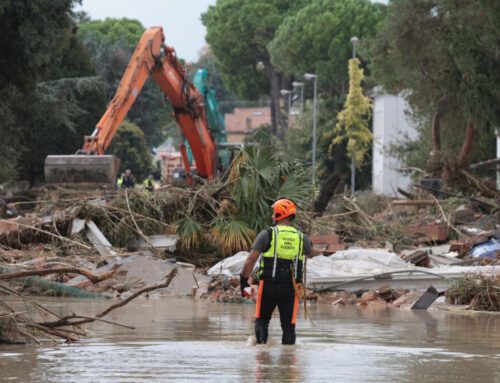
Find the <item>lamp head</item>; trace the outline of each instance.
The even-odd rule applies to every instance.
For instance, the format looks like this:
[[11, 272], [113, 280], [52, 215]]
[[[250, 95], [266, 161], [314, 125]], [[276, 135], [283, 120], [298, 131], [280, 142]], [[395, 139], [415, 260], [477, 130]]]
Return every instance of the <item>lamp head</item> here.
[[307, 74], [304, 74], [304, 78], [308, 80], [316, 79], [317, 77], [317, 75], [309, 73], [305, 73]]
[[352, 37], [350, 41], [351, 41], [352, 44], [356, 45], [356, 43], [360, 40], [356, 37]]
[[303, 87], [304, 85], [304, 83], [302, 82], [298, 82], [296, 81], [292, 83], [292, 86], [296, 88], [299, 87]]

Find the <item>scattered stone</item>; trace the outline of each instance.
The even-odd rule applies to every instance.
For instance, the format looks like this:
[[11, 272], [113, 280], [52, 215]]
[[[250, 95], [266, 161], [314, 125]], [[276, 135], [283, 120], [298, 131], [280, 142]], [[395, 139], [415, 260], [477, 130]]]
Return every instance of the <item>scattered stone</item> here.
[[240, 285], [240, 281], [238, 277], [234, 277], [232, 278], [231, 278], [229, 282], [230, 282], [231, 287], [239, 287]]
[[378, 295], [376, 291], [370, 290], [372, 291], [368, 291], [362, 294], [361, 299], [362, 302], [367, 302], [378, 299]]
[[177, 244], [180, 238], [176, 235], [154, 235], [146, 237], [147, 242], [141, 238], [138, 243], [138, 249], [149, 249], [154, 248], [159, 250], [168, 252], [172, 253], [176, 251]]
[[476, 220], [475, 215], [473, 210], [469, 208], [464, 205], [461, 205], [455, 210], [454, 215], [454, 220], [455, 224], [466, 224], [474, 222]]
[[384, 285], [380, 287], [379, 288], [378, 294], [380, 295], [384, 295], [391, 294], [391, 286], [389, 285]]
[[392, 304], [394, 307], [409, 306], [413, 305], [424, 293], [425, 292], [409, 292], [396, 299]]

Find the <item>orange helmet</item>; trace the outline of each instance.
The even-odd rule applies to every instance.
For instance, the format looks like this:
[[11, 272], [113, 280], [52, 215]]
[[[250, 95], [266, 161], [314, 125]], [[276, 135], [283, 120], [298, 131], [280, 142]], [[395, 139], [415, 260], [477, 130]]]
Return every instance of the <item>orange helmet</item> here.
[[272, 206], [273, 208], [273, 217], [275, 221], [279, 221], [287, 217], [296, 215], [297, 207], [295, 203], [291, 200], [282, 198], [277, 200]]

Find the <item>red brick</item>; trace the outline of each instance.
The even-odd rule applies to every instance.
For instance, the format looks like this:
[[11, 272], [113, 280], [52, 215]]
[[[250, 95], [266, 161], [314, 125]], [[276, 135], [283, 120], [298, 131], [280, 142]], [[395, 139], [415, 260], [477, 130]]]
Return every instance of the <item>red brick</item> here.
[[380, 286], [378, 290], [379, 290], [379, 294], [386, 294], [391, 292], [391, 286], [389, 285], [382, 285], [384, 286]]
[[320, 237], [322, 236], [310, 236], [310, 239], [313, 245], [323, 244], [327, 243]]
[[222, 290], [218, 290], [214, 291], [214, 292], [210, 294], [209, 299], [212, 301], [216, 301], [223, 292]]
[[[10, 231], [11, 230], [15, 230], [18, 226], [13, 223], [12, 224], [5, 222], [0, 222], [0, 233], [6, 233]], [[16, 222], [16, 218], [12, 218], [8, 221]]]
[[340, 242], [340, 236], [335, 234], [331, 235], [324, 235], [320, 236], [323, 241], [330, 244], [336, 244]]
[[313, 244], [336, 244], [340, 242], [340, 236], [335, 234], [331, 234], [333, 235], [325, 235], [311, 236], [310, 239]]
[[378, 295], [377, 292], [372, 290], [373, 291], [368, 291], [362, 294], [361, 298], [362, 302], [366, 302], [378, 299]]
[[341, 251], [346, 250], [347, 246], [344, 244], [329, 244], [326, 250], [326, 253], [334, 253], [338, 251]]
[[410, 234], [416, 234], [422, 236], [418, 239], [423, 242], [445, 242], [448, 238], [448, 227], [445, 225], [430, 224], [425, 226], [414, 226], [406, 227], [404, 230]]

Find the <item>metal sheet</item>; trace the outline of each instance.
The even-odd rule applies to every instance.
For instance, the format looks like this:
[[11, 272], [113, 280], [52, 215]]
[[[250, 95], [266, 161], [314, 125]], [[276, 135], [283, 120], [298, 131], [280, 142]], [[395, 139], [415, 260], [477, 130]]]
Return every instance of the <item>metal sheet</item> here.
[[439, 296], [439, 295], [436, 289], [432, 286], [430, 286], [426, 291], [414, 304], [411, 308], [413, 310], [427, 310], [428, 307], [432, 305], [432, 304]]
[[[384, 279], [372, 278], [356, 282], [339, 287], [338, 289], [350, 292], [355, 292], [363, 290], [377, 290], [381, 285], [390, 284], [391, 288], [397, 290], [401, 289], [420, 290], [426, 290], [431, 284], [439, 291], [443, 291], [450, 287], [452, 283], [467, 274], [465, 273], [447, 273], [445, 279], [426, 274], [406, 273], [408, 274], [394, 274], [392, 278]], [[359, 278], [359, 276], [354, 276], [315, 278], [308, 283], [308, 287], [314, 290], [319, 289], [328, 288], [337, 284]]]

